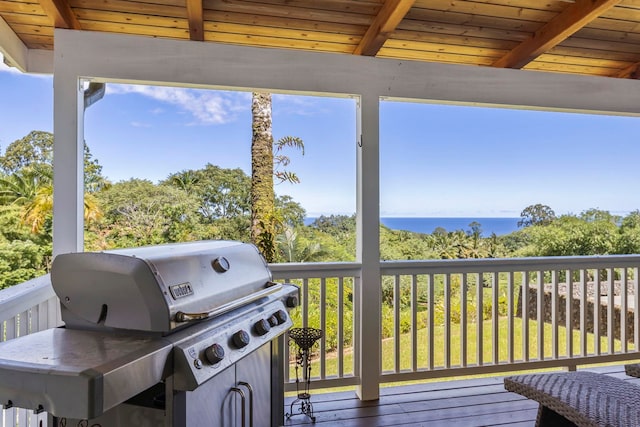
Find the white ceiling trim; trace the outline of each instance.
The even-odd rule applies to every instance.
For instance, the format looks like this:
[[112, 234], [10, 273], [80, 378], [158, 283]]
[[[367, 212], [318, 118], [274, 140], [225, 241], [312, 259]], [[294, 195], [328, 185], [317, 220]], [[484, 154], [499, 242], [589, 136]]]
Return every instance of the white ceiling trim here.
[[6, 65], [16, 68], [23, 72], [26, 72], [28, 68], [28, 49], [16, 35], [3, 18], [0, 17], [0, 52], [3, 54]]
[[636, 80], [549, 73], [532, 71], [396, 60], [348, 55], [239, 46], [136, 36], [56, 29], [55, 34], [55, 72], [101, 80], [219, 88], [256, 89], [274, 92], [296, 92], [314, 94], [353, 95], [368, 94], [385, 98], [423, 102], [457, 103], [554, 110], [640, 115], [640, 89]]
[[48, 50], [28, 49], [9, 26], [4, 19], [0, 18], [0, 52], [4, 56], [5, 62], [8, 66], [14, 67], [22, 72], [28, 73], [49, 74], [53, 74], [53, 52]]

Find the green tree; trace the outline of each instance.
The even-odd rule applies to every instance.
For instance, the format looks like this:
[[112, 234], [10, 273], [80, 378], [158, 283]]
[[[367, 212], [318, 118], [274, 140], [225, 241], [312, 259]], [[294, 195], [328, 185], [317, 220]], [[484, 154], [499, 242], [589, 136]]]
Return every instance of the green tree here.
[[0, 168], [7, 174], [12, 174], [25, 167], [35, 164], [52, 164], [53, 154], [53, 136], [50, 132], [38, 131], [31, 131], [28, 135], [12, 143], [7, 147], [3, 156], [0, 156]]
[[619, 237], [616, 252], [620, 254], [636, 254], [640, 253], [640, 211], [635, 210], [623, 218], [619, 230]]
[[549, 206], [541, 204], [534, 204], [526, 207], [520, 214], [521, 220], [517, 222], [518, 227], [526, 227], [536, 225], [547, 225], [553, 222], [556, 218], [556, 214]]
[[47, 273], [47, 265], [46, 260], [50, 252], [47, 247], [28, 240], [2, 241], [0, 238], [0, 289], [15, 285]]
[[104, 210], [104, 219], [95, 227], [94, 232], [101, 236], [95, 244], [105, 248], [126, 247], [194, 240], [207, 237], [207, 230], [201, 227], [198, 218], [198, 199], [179, 189], [166, 185], [156, 185], [147, 180], [133, 179], [120, 182], [99, 193], [99, 200]]
[[[6, 149], [4, 155], [0, 156], [0, 169], [6, 174], [12, 174], [17, 172], [24, 168], [29, 168], [35, 165], [47, 165], [52, 166], [53, 154], [53, 146], [54, 138], [52, 133], [43, 131], [31, 131], [28, 135], [11, 143]], [[93, 157], [88, 147], [85, 143], [84, 148], [84, 174], [85, 190], [89, 192], [95, 192], [109, 185], [108, 181], [101, 175], [102, 167]]]
[[200, 212], [206, 222], [211, 222], [222, 218], [230, 219], [250, 215], [250, 193], [251, 179], [240, 169], [225, 169], [208, 163], [203, 169], [182, 171], [171, 175], [160, 184], [171, 185], [197, 197], [200, 201]]
[[611, 215], [606, 212], [595, 213], [590, 211], [586, 211], [579, 216], [571, 215], [563, 215], [545, 227], [531, 227], [527, 229], [529, 243], [519, 254], [525, 256], [566, 256], [589, 255], [601, 255], [615, 253], [618, 246], [618, 228]]

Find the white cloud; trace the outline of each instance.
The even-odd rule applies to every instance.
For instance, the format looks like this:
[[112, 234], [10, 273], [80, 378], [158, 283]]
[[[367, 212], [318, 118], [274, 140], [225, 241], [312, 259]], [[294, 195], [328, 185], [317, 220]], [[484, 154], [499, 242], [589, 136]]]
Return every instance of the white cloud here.
[[152, 126], [148, 123], [146, 123], [134, 121], [130, 123], [132, 125], [130, 126], [136, 127], [145, 128], [149, 128]]
[[273, 100], [280, 103], [279, 110], [280, 113], [285, 115], [314, 116], [318, 114], [319, 110], [317, 102], [313, 97], [307, 96], [277, 95], [273, 95]]
[[[249, 106], [242, 100], [246, 97], [243, 93], [227, 92], [208, 90], [199, 90], [183, 88], [134, 85], [125, 85], [107, 84], [107, 94], [128, 94], [133, 93], [148, 97], [158, 101], [172, 105], [190, 114], [195, 120], [195, 124], [202, 124], [206, 125], [227, 123], [234, 120], [236, 112]], [[153, 111], [158, 113], [158, 107]]]

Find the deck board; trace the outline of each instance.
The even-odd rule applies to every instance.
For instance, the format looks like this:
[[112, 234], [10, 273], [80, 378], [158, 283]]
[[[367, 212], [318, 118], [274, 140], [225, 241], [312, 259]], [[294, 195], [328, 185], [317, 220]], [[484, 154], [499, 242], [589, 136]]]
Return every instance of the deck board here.
[[[484, 378], [415, 384], [403, 386], [383, 387], [380, 392], [380, 400], [361, 402], [352, 391], [316, 394], [312, 394], [311, 401], [313, 405], [317, 426], [356, 427], [415, 426], [479, 427], [484, 426], [501, 426], [530, 427], [534, 426], [537, 412], [537, 403], [504, 389], [502, 376]], [[631, 379], [625, 375], [623, 365], [589, 368], [590, 370], [635, 382], [640, 386], [640, 379]], [[296, 414], [298, 406], [294, 406], [294, 415], [285, 421], [285, 426], [313, 425], [312, 421], [304, 415]], [[286, 398], [285, 412], [290, 412], [290, 405], [294, 398]]]

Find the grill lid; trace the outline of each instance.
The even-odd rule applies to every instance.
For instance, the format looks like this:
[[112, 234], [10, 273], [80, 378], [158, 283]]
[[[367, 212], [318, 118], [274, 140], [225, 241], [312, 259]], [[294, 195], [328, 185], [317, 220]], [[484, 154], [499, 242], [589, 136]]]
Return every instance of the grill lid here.
[[61, 254], [54, 259], [51, 272], [52, 285], [61, 302], [63, 319], [67, 328], [98, 329], [123, 329], [167, 334], [191, 321], [218, 315], [264, 295], [270, 291], [272, 277], [267, 265], [254, 245], [230, 241], [201, 241], [108, 251]]

